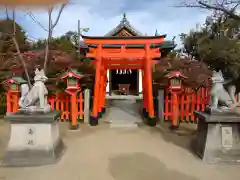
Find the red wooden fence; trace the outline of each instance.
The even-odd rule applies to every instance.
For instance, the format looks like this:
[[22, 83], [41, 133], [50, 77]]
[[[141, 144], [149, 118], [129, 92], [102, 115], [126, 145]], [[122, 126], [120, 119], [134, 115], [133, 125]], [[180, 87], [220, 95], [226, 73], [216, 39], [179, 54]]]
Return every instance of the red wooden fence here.
[[[178, 95], [179, 118], [180, 121], [191, 122], [196, 122], [197, 119], [195, 118], [194, 114], [194, 110], [200, 111], [204, 111], [205, 107], [209, 104], [210, 98], [210, 88], [200, 88], [197, 93], [188, 94], [184, 94]], [[70, 98], [71, 97], [66, 94], [57, 94], [56, 96], [48, 98], [49, 103], [53, 110], [60, 111], [62, 111], [61, 120], [63, 121], [67, 121], [71, 119], [71, 102]], [[172, 119], [173, 115], [173, 101], [172, 101], [170, 92], [166, 91], [165, 90], [164, 107], [164, 120], [168, 121]], [[18, 111], [18, 106], [19, 94], [7, 93], [7, 99], [6, 97], [7, 103], [7, 112], [9, 113], [13, 113], [17, 111]], [[84, 111], [83, 113], [84, 106], [83, 97], [83, 93], [79, 93], [81, 94], [77, 97], [77, 113], [78, 119], [83, 119]]]
[[[186, 94], [179, 94], [178, 97], [179, 116], [179, 120], [182, 121], [191, 122], [195, 122], [196, 120], [195, 116], [194, 115], [194, 110], [200, 111], [204, 111], [205, 107], [209, 104], [210, 100], [210, 94], [209, 96], [210, 89], [208, 88], [200, 88], [197, 93], [193, 93], [189, 94], [185, 93]], [[164, 106], [164, 120], [171, 120], [173, 115], [173, 103], [171, 95], [169, 91], [165, 91]]]
[[[53, 110], [60, 111], [62, 111], [61, 120], [63, 121], [67, 121], [71, 119], [71, 113], [70, 115], [71, 110], [70, 106], [71, 108], [70, 102], [71, 104], [70, 96], [69, 96], [66, 94], [58, 94], [54, 97], [49, 97], [48, 99], [49, 103]], [[81, 120], [83, 119], [84, 111], [83, 113], [84, 108], [83, 93], [81, 92], [77, 98], [77, 116], [79, 120]]]
[[[61, 121], [69, 121], [71, 118], [71, 109], [70, 102], [71, 104], [70, 98], [71, 97], [66, 94], [57, 94], [56, 96], [50, 97], [49, 96], [48, 101], [52, 109], [58, 111], [62, 111], [61, 117]], [[13, 113], [18, 111], [18, 102], [19, 98], [18, 95], [20, 94], [15, 94], [7, 93], [7, 113]], [[83, 113], [84, 106], [83, 97], [83, 93], [81, 92], [77, 98], [77, 115], [79, 120], [83, 119], [84, 111]]]

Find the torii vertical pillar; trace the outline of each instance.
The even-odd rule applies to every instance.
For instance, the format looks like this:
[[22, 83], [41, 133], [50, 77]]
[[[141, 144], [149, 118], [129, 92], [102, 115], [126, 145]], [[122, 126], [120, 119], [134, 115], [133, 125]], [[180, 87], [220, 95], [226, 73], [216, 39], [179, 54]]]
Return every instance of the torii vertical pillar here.
[[101, 57], [102, 49], [102, 44], [98, 44], [97, 50], [96, 67], [95, 81], [94, 92], [93, 106], [92, 111], [92, 115], [91, 115], [89, 124], [92, 126], [94, 126], [98, 125], [99, 111], [100, 101], [99, 103], [100, 93], [100, 83], [99, 83], [101, 79], [101, 75], [102, 61], [102, 55]]
[[147, 124], [150, 126], [156, 126], [157, 120], [154, 113], [153, 95], [152, 84], [152, 71], [150, 53], [150, 44], [145, 44], [145, 59], [144, 74], [146, 86], [147, 91], [146, 92], [146, 96], [147, 104], [146, 102], [147, 108], [147, 116], [148, 114], [147, 120]]
[[102, 96], [103, 82], [103, 71], [102, 73], [103, 70], [101, 65], [100, 75], [100, 79], [97, 83], [99, 84], [99, 90], [98, 105], [98, 118], [101, 118], [101, 113], [102, 109], [101, 105], [102, 101]]
[[142, 78], [143, 92], [143, 111], [142, 109], [143, 113], [142, 111], [144, 117], [146, 117], [144, 118], [148, 117], [147, 104], [147, 96], [146, 98], [147, 91], [146, 78], [145, 74], [146, 74], [145, 70], [143, 68], [142, 74]]
[[100, 83], [100, 87], [99, 102], [98, 100], [99, 104], [98, 106], [99, 112], [98, 110], [99, 114], [99, 117], [100, 119], [105, 111], [104, 107], [105, 103], [105, 99], [106, 87], [105, 79], [106, 79], [105, 77], [106, 75], [104, 67], [102, 65], [101, 70], [101, 75], [99, 85]]
[[108, 70], [104, 69], [103, 78], [104, 76], [103, 81], [104, 79], [103, 84], [104, 82], [103, 89], [103, 94], [102, 109], [102, 114], [106, 113], [105, 112], [105, 108], [106, 98], [106, 94], [107, 80], [107, 71]]

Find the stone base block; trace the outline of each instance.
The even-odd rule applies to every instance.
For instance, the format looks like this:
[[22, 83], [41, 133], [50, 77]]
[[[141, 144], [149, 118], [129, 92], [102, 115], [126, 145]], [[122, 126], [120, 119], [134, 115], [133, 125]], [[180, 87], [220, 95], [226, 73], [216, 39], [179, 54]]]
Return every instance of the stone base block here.
[[194, 112], [199, 118], [197, 133], [197, 135], [192, 144], [194, 152], [204, 161], [208, 163], [229, 164], [240, 164], [240, 115], [210, 115], [206, 113], [200, 112]]
[[147, 118], [148, 117], [148, 113], [144, 107], [142, 110], [143, 117]]
[[156, 117], [150, 118], [152, 117], [147, 117], [146, 120], [147, 125], [148, 125], [152, 127], [156, 126], [157, 122], [157, 118]]
[[98, 117], [95, 117], [91, 116], [89, 120], [89, 124], [92, 126], [97, 126], [98, 124]]
[[70, 123], [69, 125], [69, 129], [72, 130], [78, 130], [79, 128], [79, 124], [73, 125]]
[[106, 110], [105, 106], [103, 109], [102, 107], [102, 113], [105, 114]]
[[170, 130], [174, 130], [173, 131], [178, 129], [179, 127], [179, 125], [172, 125], [172, 123], [169, 127]]
[[61, 114], [56, 112], [53, 112], [40, 115], [28, 114], [30, 115], [17, 113], [6, 117], [10, 121], [11, 125], [11, 129], [10, 138], [1, 166], [39, 166], [53, 164], [59, 161], [61, 157], [65, 152], [66, 148], [61, 138], [59, 133], [59, 129], [57, 120]]

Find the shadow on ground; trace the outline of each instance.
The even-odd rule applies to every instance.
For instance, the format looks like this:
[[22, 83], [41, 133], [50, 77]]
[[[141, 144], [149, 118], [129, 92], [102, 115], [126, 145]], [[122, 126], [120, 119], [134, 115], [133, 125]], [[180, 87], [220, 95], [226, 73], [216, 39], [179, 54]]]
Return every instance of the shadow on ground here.
[[[91, 127], [90, 127], [86, 124], [79, 124], [79, 130], [69, 130], [69, 123], [67, 122], [59, 122], [59, 127], [60, 133], [65, 143], [69, 143], [67, 142], [72, 141], [79, 139], [80, 138], [84, 138], [100, 131], [103, 131], [109, 128], [107, 125], [102, 125], [97, 128]], [[10, 126], [9, 122], [5, 121], [2, 119], [0, 119], [0, 162], [2, 159], [9, 140], [10, 132]]]
[[109, 171], [112, 176], [117, 180], [134, 180], [132, 179], [141, 180], [148, 180], [146, 179], [153, 180], [199, 180], [194, 177], [193, 177], [186, 175], [174, 170], [168, 169], [164, 163], [163, 163], [155, 157], [144, 153], [135, 153], [133, 154], [121, 155], [113, 157], [109, 159]]
[[150, 132], [156, 134], [154, 133], [158, 133], [166, 142], [175, 144], [176, 145], [192, 153], [192, 141], [196, 134], [197, 127], [196, 124], [186, 124], [182, 123], [177, 130], [170, 130], [169, 127], [168, 123], [163, 123], [158, 125], [154, 128], [152, 128]]

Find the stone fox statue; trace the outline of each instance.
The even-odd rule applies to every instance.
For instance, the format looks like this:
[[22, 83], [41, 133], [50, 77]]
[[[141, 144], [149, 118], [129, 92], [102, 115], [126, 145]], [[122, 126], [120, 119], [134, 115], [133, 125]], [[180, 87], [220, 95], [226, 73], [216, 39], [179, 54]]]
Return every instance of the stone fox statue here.
[[35, 82], [32, 88], [30, 89], [29, 90], [29, 86], [26, 84], [21, 85], [21, 97], [19, 101], [20, 110], [24, 111], [39, 112], [48, 112], [50, 111], [50, 107], [47, 102], [47, 97], [48, 91], [44, 83], [48, 78], [45, 75], [44, 71], [36, 69], [35, 71], [35, 75], [34, 80]]
[[210, 93], [211, 95], [211, 101], [210, 106], [213, 108], [223, 107], [227, 108], [232, 109], [239, 105], [239, 101], [238, 103], [235, 98], [236, 93], [239, 93], [240, 91], [240, 87], [237, 82], [237, 80], [231, 81], [226, 82], [223, 77], [223, 75], [221, 71], [213, 71], [212, 78], [212, 88]]

